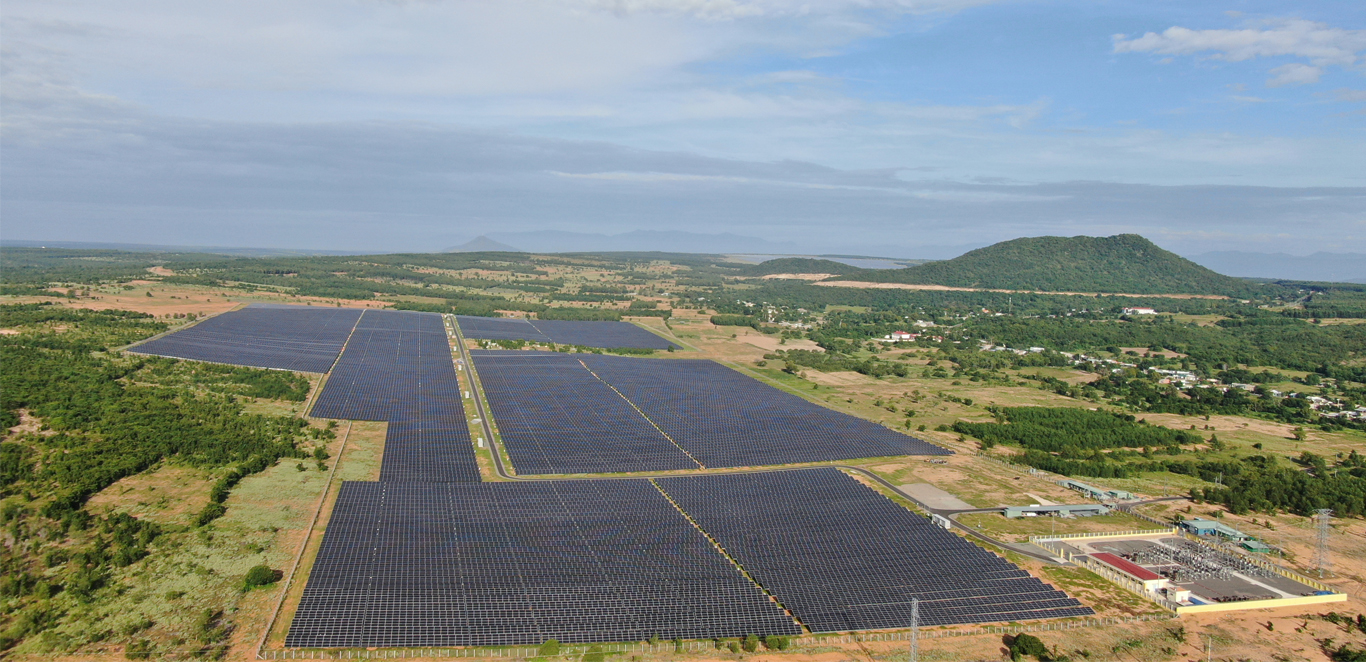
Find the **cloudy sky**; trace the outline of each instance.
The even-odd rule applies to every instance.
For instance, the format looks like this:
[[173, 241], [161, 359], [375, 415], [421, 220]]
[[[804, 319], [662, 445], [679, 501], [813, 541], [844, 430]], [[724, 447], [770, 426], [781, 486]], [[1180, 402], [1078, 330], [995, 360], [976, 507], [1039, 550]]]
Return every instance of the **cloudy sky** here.
[[1366, 2], [1257, 2], [898, 0], [299, 0], [291, 2], [7, 0], [0, 9], [3, 79], [0, 91], [0, 236], [9, 239], [365, 250], [437, 250], [484, 233], [681, 231], [749, 235], [817, 251], [910, 256], [1022, 236], [1138, 232], [1183, 255], [1213, 250], [1366, 252]]

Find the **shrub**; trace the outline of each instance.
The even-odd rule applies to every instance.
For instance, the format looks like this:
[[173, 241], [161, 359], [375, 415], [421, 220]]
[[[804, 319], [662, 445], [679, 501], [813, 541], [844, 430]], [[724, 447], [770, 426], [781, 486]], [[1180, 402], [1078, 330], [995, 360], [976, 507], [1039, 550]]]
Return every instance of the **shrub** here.
[[764, 643], [765, 647], [771, 650], [787, 650], [790, 645], [790, 638], [786, 636], [774, 635], [769, 635], [764, 638]]
[[555, 639], [549, 639], [540, 646], [537, 653], [542, 656], [554, 656], [559, 654], [560, 650], [560, 642]]
[[603, 662], [604, 658], [604, 654], [600, 646], [593, 645], [595, 646], [590, 647], [587, 653], [582, 658], [582, 662]]
[[741, 646], [739, 642], [735, 641], [730, 641], [727, 646], [729, 650], [733, 653], [737, 653], [741, 651]]
[[272, 569], [264, 565], [259, 565], [250, 569], [246, 574], [244, 578], [244, 590], [250, 590], [257, 587], [273, 584], [283, 577], [282, 571]]
[[222, 503], [212, 502], [207, 504], [197, 517], [194, 524], [198, 527], [203, 527], [226, 513], [226, 507]]
[[1009, 651], [1012, 660], [1019, 660], [1024, 656], [1047, 657], [1048, 652], [1046, 647], [1040, 639], [1027, 633], [1023, 633], [1016, 636], [1010, 644]]
[[755, 652], [759, 645], [759, 638], [755, 635], [751, 634], [746, 636], [741, 647], [747, 652]]
[[153, 650], [153, 645], [148, 639], [141, 639], [127, 645], [124, 652], [126, 658], [132, 660], [140, 660], [150, 658]]

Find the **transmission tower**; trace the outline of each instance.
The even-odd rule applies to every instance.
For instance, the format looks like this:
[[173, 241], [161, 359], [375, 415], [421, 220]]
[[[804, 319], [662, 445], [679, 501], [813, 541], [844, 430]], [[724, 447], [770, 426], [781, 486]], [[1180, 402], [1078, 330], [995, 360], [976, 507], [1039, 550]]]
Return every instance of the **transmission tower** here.
[[1328, 540], [1331, 531], [1330, 524], [1332, 509], [1317, 509], [1316, 514], [1318, 529], [1318, 540], [1315, 561], [1318, 568], [1319, 577], [1323, 578], [1326, 574], [1331, 574], [1331, 564], [1329, 556]]
[[910, 649], [909, 662], [918, 662], [918, 646], [919, 624], [919, 602], [918, 598], [912, 598], [911, 605], [911, 620]]

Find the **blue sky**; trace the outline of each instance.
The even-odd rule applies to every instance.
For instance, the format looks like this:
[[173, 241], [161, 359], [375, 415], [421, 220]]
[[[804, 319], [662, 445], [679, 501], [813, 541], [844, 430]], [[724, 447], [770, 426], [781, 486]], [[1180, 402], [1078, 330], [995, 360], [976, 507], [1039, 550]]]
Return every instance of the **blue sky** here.
[[484, 233], [682, 231], [751, 235], [813, 251], [925, 256], [1020, 236], [1137, 233], [1184, 254], [1213, 250], [1366, 252], [1366, 4], [1341, 2], [994, 2], [987, 0], [525, 0], [176, 3], [9, 0], [0, 10], [4, 85], [0, 87], [0, 209], [3, 238], [366, 250], [434, 250]]

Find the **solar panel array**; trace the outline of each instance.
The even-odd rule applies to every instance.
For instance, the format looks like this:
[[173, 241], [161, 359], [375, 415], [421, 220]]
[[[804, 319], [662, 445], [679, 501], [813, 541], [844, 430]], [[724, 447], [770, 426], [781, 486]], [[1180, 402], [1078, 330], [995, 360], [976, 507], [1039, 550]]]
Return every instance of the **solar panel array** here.
[[389, 421], [380, 480], [455, 481], [479, 482], [480, 477], [461, 399], [461, 393], [441, 315], [433, 313], [369, 310], [360, 319], [351, 338], [318, 397], [310, 415], [323, 418]]
[[659, 478], [655, 482], [757, 581], [812, 630], [821, 632], [910, 627], [911, 598], [919, 598], [921, 626], [1010, 621], [1091, 615], [1093, 611], [999, 557], [931, 523], [832, 467], [797, 471]]
[[564, 642], [639, 641], [657, 635], [665, 639], [800, 633], [799, 627], [719, 553], [647, 480], [601, 480], [471, 484], [345, 483], [285, 643], [289, 647], [436, 646], [538, 644], [552, 638]]
[[951, 451], [858, 417], [835, 411], [772, 387], [712, 361], [697, 360], [640, 359], [596, 355], [587, 362], [599, 376], [623, 394], [670, 437], [708, 467], [754, 466], [902, 455], [949, 455]]
[[457, 316], [457, 321], [463, 334], [470, 339], [497, 340], [521, 340], [602, 348], [636, 348], [664, 350], [678, 345], [630, 323], [607, 321], [534, 320], [511, 318], [495, 318], [468, 316]]
[[252, 304], [245, 308], [224, 313], [207, 319], [183, 330], [149, 341], [129, 350], [136, 353], [254, 367], [324, 373], [331, 368], [362, 312], [358, 309], [264, 304]]
[[820, 406], [768, 386], [711, 361], [630, 358], [582, 353], [574, 354], [509, 350], [481, 350], [471, 352], [504, 444], [515, 467], [522, 474], [560, 474], [771, 465], [899, 455], [947, 455], [950, 451], [873, 423]]
[[558, 474], [697, 469], [699, 465], [632, 407], [631, 403], [598, 378], [581, 361], [586, 355], [517, 351], [475, 351], [480, 380], [511, 462], [520, 474]]

